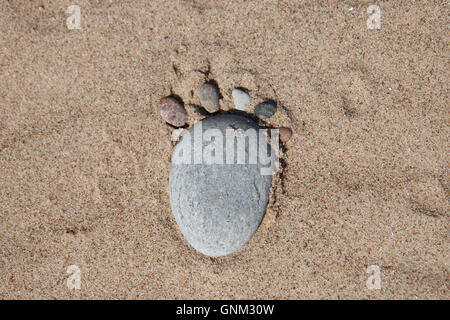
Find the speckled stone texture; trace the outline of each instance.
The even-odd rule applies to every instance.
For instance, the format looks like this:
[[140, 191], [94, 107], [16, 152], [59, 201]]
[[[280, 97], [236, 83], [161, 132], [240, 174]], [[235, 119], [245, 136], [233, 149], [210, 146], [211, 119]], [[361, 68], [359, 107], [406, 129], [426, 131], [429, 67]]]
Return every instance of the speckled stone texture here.
[[276, 110], [276, 102], [269, 100], [261, 103], [256, 106], [254, 112], [255, 116], [256, 116], [261, 119], [267, 119], [271, 117], [275, 114]]
[[208, 112], [213, 113], [217, 112], [218, 111], [220, 106], [219, 101], [220, 97], [218, 88], [215, 84], [211, 83], [204, 83], [199, 90], [199, 96], [201, 103], [202, 107], [204, 107]]
[[185, 125], [188, 120], [188, 116], [186, 111], [181, 102], [176, 99], [172, 97], [166, 97], [161, 100], [158, 106], [161, 117], [168, 123], [176, 127], [180, 127]]
[[[188, 242], [198, 251], [206, 255], [214, 257], [228, 255], [242, 248], [250, 239], [257, 229], [265, 213], [272, 176], [260, 174], [261, 164], [216, 164], [211, 165], [197, 164], [172, 164], [170, 174], [170, 199], [172, 210], [179, 228]], [[242, 116], [234, 115], [217, 115], [202, 121], [202, 131], [212, 128], [217, 128], [225, 135], [226, 129], [230, 127], [246, 130], [250, 128], [258, 129], [257, 123]], [[190, 128], [190, 135], [184, 135], [179, 144], [175, 147], [174, 153], [191, 138], [191, 150], [194, 151], [194, 128]], [[247, 157], [249, 149], [247, 143], [245, 150]], [[210, 143], [204, 140], [203, 147]], [[226, 150], [224, 150], [224, 163], [225, 161]], [[236, 144], [234, 144], [236, 154]]]

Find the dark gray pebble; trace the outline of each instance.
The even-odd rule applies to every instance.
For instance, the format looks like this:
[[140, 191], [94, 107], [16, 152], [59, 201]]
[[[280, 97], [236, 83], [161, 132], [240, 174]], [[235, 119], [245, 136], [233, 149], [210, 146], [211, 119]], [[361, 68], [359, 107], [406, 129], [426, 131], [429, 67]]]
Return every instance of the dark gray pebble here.
[[276, 110], [276, 103], [273, 101], [264, 101], [256, 106], [254, 110], [254, 115], [261, 119], [267, 119], [271, 117], [275, 114]]

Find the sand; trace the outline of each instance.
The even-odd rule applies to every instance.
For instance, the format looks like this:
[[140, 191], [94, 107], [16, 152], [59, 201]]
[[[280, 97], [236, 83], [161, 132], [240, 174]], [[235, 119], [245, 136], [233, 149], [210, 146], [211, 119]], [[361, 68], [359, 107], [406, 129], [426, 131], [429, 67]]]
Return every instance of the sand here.
[[[449, 299], [448, 119], [448, 5], [441, 1], [378, 1], [381, 11], [381, 29], [367, 29], [369, 1], [201, 1], [197, 0], [121, 1], [10, 1], [0, 5], [0, 299], [39, 299], [133, 298], [142, 299], [264, 299]], [[232, 88], [243, 87], [251, 93], [250, 111], [265, 98], [274, 99], [281, 106], [269, 124], [293, 128], [293, 134], [284, 151], [285, 166], [262, 224], [250, 242], [233, 256], [215, 259], [200, 255], [183, 239], [171, 213], [168, 192], [172, 129], [162, 121], [155, 107], [159, 99], [172, 93], [185, 102], [192, 124], [203, 117], [194, 111], [199, 102], [196, 92], [204, 80], [216, 80], [222, 94], [221, 109], [232, 108]], [[74, 3], [81, 8], [81, 30], [69, 30], [66, 25], [67, 8]], [[67, 288], [68, 269], [73, 264], [80, 269], [80, 290]], [[374, 265], [380, 268], [380, 288], [367, 287], [368, 267]]]

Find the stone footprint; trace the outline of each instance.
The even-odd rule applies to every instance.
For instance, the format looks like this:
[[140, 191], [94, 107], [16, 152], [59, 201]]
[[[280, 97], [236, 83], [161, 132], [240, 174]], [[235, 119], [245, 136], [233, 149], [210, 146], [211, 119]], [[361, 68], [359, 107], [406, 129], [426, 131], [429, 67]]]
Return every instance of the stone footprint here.
[[242, 248], [251, 238], [258, 228], [265, 214], [272, 182], [272, 177], [279, 169], [278, 154], [280, 140], [283, 144], [290, 138], [292, 131], [287, 128], [270, 129], [258, 125], [258, 119], [264, 120], [273, 116], [276, 111], [276, 103], [270, 100], [261, 102], [255, 109], [254, 116], [246, 113], [250, 98], [249, 92], [242, 88], [236, 88], [231, 92], [235, 106], [234, 110], [227, 112], [220, 112], [220, 96], [218, 88], [213, 82], [207, 82], [200, 87], [198, 94], [202, 107], [212, 115], [196, 123], [187, 131], [188, 115], [181, 100], [173, 96], [162, 98], [159, 107], [160, 116], [169, 124], [180, 129], [174, 131], [173, 140], [180, 140], [173, 150], [169, 181], [169, 191], [171, 208], [179, 228], [185, 238], [194, 249], [207, 256], [218, 257], [231, 254]]

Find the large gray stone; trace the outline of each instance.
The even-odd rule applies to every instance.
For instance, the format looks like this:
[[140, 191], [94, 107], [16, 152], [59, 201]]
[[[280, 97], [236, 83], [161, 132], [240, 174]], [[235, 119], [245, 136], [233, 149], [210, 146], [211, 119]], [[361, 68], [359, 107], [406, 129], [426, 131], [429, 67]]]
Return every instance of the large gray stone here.
[[[230, 254], [238, 250], [246, 244], [257, 230], [265, 213], [272, 179], [272, 175], [262, 175], [260, 169], [268, 165], [262, 165], [259, 158], [256, 164], [239, 164], [226, 164], [226, 153], [225, 132], [227, 128], [233, 128], [237, 133], [236, 139], [245, 139], [239, 129], [246, 130], [251, 128], [258, 130], [259, 128], [255, 122], [243, 116], [226, 114], [210, 117], [198, 123], [185, 134], [175, 148], [172, 158], [169, 183], [171, 207], [177, 223], [186, 240], [198, 251], [206, 255], [216, 257]], [[194, 148], [194, 128], [201, 123], [202, 131], [213, 128], [219, 129], [224, 138], [224, 144], [223, 164], [193, 164], [193, 156], [189, 164], [177, 164], [174, 160], [175, 155], [184, 147], [192, 153], [197, 152]], [[247, 142], [245, 146], [246, 159], [248, 159], [249, 146]], [[236, 155], [238, 144], [234, 143], [234, 155]], [[203, 141], [203, 148], [212, 142]], [[270, 154], [271, 147], [264, 141]]]

